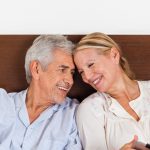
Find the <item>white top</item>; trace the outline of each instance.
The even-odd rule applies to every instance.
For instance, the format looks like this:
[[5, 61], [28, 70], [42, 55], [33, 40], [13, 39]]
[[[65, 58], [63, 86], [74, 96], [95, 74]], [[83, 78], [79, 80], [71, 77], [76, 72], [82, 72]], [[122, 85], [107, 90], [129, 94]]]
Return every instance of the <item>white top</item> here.
[[123, 145], [129, 142], [133, 139], [134, 135], [138, 136], [139, 141], [146, 143], [150, 143], [150, 81], [138, 81], [139, 86], [140, 90], [140, 96], [136, 99], [132, 101], [129, 103], [132, 109], [137, 113], [140, 118], [138, 122], [130, 115], [124, 109], [115, 99], [111, 97], [107, 94], [98, 92], [93, 94], [88, 97], [82, 102], [78, 108], [78, 110], [76, 116], [79, 133], [83, 146], [85, 150], [116, 150], [120, 149]]

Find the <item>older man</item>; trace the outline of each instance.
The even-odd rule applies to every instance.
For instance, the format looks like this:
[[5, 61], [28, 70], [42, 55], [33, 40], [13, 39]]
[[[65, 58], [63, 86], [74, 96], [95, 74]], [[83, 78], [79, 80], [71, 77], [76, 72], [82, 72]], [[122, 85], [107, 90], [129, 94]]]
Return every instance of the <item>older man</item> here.
[[76, 102], [67, 97], [66, 96], [73, 84], [73, 80], [74, 66], [72, 58], [72, 50], [74, 46], [71, 41], [68, 41], [64, 36], [58, 35], [43, 35], [36, 38], [31, 47], [28, 49], [25, 60], [25, 66], [27, 82], [29, 83], [28, 89], [19, 93], [12, 93], [8, 94], [2, 88], [0, 91], [0, 100], [1, 98], [0, 107], [0, 149], [7, 150], [7, 149], [12, 150], [78, 150], [82, 149], [80, 143], [79, 137], [78, 137], [74, 114], [77, 106]]

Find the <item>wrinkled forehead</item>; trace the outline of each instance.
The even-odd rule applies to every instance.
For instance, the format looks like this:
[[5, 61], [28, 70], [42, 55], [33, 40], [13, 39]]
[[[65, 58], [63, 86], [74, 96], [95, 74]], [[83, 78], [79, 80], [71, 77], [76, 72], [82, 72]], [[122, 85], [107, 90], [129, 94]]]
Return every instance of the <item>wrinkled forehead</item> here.
[[99, 54], [99, 51], [102, 51], [98, 48], [94, 47], [88, 47], [81, 49], [77, 50], [74, 54], [74, 57], [84, 56], [85, 54], [85, 59], [88, 55], [90, 57], [91, 56]]
[[83, 64], [87, 64], [87, 63], [97, 59], [99, 59], [99, 57], [98, 50], [94, 48], [89, 48], [87, 49], [83, 49], [74, 54], [74, 60], [75, 64], [79, 66], [79, 65]]
[[72, 54], [68, 52], [63, 49], [58, 48], [60, 49], [55, 49], [53, 53], [53, 58], [52, 63], [53, 63], [60, 66], [60, 65], [64, 66], [68, 66], [70, 68], [74, 68], [74, 64]]

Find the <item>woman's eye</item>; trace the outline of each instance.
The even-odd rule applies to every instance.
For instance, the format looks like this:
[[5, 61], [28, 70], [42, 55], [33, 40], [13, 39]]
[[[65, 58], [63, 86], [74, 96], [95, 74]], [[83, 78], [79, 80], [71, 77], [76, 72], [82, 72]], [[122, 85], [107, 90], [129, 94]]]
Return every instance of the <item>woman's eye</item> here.
[[88, 68], [89, 68], [94, 65], [94, 63], [90, 63], [88, 66]]

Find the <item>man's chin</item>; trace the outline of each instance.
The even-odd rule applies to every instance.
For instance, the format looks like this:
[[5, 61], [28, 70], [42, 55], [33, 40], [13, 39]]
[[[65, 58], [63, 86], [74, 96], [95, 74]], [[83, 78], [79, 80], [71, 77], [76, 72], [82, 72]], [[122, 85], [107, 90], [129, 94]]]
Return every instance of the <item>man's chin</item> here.
[[65, 95], [64, 97], [58, 98], [54, 101], [58, 104], [61, 104], [65, 101], [66, 97]]

